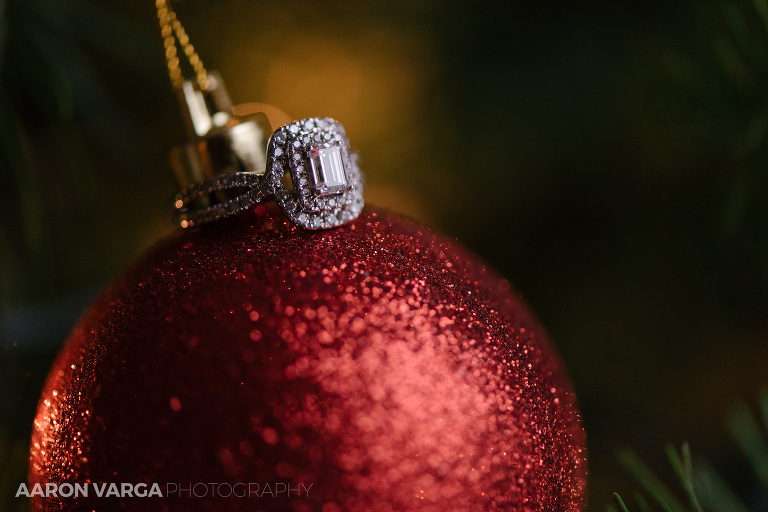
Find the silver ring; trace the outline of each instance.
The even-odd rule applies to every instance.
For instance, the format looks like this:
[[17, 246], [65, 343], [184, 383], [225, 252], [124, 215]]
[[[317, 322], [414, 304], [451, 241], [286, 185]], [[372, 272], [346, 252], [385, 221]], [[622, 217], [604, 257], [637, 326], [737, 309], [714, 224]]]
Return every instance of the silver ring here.
[[325, 229], [342, 225], [357, 218], [363, 207], [363, 178], [357, 162], [357, 155], [350, 151], [350, 145], [342, 125], [331, 118], [308, 118], [282, 126], [273, 133], [267, 145], [265, 172], [237, 172], [219, 175], [187, 187], [176, 196], [175, 206], [180, 225], [186, 228], [228, 217], [266, 200], [274, 198], [288, 219], [298, 226], [308, 229]]

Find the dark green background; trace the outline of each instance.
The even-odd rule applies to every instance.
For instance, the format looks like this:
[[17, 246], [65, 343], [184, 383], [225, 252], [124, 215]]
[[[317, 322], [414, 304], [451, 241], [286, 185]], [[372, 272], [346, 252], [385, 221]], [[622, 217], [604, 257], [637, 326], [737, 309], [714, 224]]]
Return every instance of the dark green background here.
[[[766, 169], [766, 31], [749, 7], [742, 32], [728, 32], [721, 2], [474, 3], [445, 0], [359, 2], [189, 0], [173, 4], [206, 65], [223, 73], [234, 102], [271, 102], [294, 117], [329, 114], [345, 124], [367, 175], [368, 201], [413, 215], [474, 250], [510, 279], [549, 329], [573, 379], [582, 408], [590, 450], [590, 502], [597, 510], [615, 490], [629, 489], [615, 461], [614, 450], [628, 444], [660, 468], [663, 443], [690, 440], [694, 453], [706, 454], [745, 493], [749, 484], [722, 421], [727, 408], [738, 398], [751, 399], [768, 379], [768, 176]], [[23, 480], [23, 453], [42, 380], [69, 327], [101, 287], [169, 230], [168, 206], [176, 188], [167, 163], [167, 148], [183, 140], [183, 129], [165, 73], [153, 2], [6, 1], [0, 74], [3, 150], [0, 161], [2, 289], [0, 372], [0, 434], [3, 451], [17, 445], [4, 482]]]

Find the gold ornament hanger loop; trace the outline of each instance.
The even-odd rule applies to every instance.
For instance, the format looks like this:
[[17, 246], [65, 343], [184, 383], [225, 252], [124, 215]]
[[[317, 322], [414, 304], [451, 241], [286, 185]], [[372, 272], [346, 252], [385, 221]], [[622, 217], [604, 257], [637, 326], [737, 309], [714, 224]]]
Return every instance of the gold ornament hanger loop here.
[[166, 61], [170, 80], [174, 90], [181, 90], [185, 79], [181, 70], [177, 47], [178, 43], [195, 73], [200, 91], [208, 91], [210, 84], [207, 71], [194, 47], [189, 41], [189, 37], [167, 0], [156, 0], [157, 17], [164, 43]]

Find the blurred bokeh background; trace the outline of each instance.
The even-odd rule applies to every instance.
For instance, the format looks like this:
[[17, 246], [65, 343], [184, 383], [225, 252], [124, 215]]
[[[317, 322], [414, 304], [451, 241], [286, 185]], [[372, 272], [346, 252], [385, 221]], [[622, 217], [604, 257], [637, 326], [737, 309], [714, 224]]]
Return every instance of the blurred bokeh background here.
[[[663, 466], [662, 445], [689, 440], [694, 453], [706, 454], [738, 490], [750, 485], [722, 418], [735, 400], [753, 398], [768, 379], [768, 38], [760, 2], [692, 1], [503, 3], [450, 0], [326, 1], [182, 0], [172, 4], [207, 67], [222, 72], [234, 103], [259, 102], [275, 105], [295, 118], [330, 115], [344, 123], [367, 177], [366, 202], [401, 211], [462, 242], [493, 265], [517, 287], [552, 334], [575, 384], [589, 438], [591, 508], [600, 509], [613, 492], [630, 488], [615, 459], [616, 448], [633, 446], [651, 464]], [[167, 209], [176, 190], [166, 152], [184, 139], [183, 124], [167, 77], [153, 3], [110, 0], [0, 0], [0, 396], [0, 505], [20, 507], [19, 501], [6, 499], [24, 478], [26, 449], [37, 397], [50, 364], [73, 322], [100, 290], [139, 254], [172, 230]]]

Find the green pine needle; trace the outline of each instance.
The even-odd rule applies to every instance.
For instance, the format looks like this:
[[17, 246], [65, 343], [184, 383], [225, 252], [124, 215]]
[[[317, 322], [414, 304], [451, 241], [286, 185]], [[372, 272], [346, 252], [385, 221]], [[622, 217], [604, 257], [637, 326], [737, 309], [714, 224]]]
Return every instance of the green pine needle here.
[[695, 486], [698, 497], [706, 510], [717, 511], [740, 512], [749, 512], [749, 510], [738, 498], [728, 485], [711, 465], [707, 461], [699, 460], [695, 473]]
[[[625, 470], [642, 489], [646, 495], [639, 493], [635, 496], [639, 512], [653, 512], [654, 508], [646, 500], [645, 495], [666, 512], [749, 512], [750, 510], [711, 465], [705, 460], [698, 460], [694, 468], [690, 446], [685, 442], [679, 451], [672, 446], [666, 446], [666, 453], [677, 480], [677, 485], [686, 498], [687, 506], [682, 504], [668, 486], [657, 477], [640, 459], [632, 450], [624, 450], [620, 452], [619, 459]], [[728, 418], [728, 427], [761, 482], [762, 491], [753, 488], [752, 492], [763, 493], [768, 492], [768, 388], [760, 392], [758, 403], [759, 419], [745, 403], [739, 403], [733, 409]], [[618, 494], [614, 494], [614, 501], [619, 507], [619, 512], [631, 512]]]
[[757, 12], [761, 19], [767, 31], [768, 31], [768, 3], [764, 0], [753, 0], [752, 2], [756, 12]]
[[695, 493], [692, 480], [692, 468], [689, 445], [684, 443], [682, 449], [682, 457], [676, 450], [674, 446], [670, 445], [666, 446], [666, 452], [671, 465], [677, 477], [682, 488], [685, 491], [689, 506], [694, 512], [703, 512]]
[[762, 420], [763, 424], [764, 433], [768, 434], [768, 388], [763, 388], [759, 394], [758, 402], [760, 410]]
[[733, 409], [729, 415], [728, 420], [728, 426], [737, 443], [748, 460], [751, 464], [756, 474], [763, 484], [768, 488], [768, 446], [766, 443], [765, 438], [757, 421], [748, 407], [745, 403], [739, 403]]
[[686, 508], [669, 489], [660, 478], [657, 477], [639, 458], [634, 451], [626, 449], [619, 452], [619, 461], [627, 472], [654, 500], [665, 512], [685, 512]]
[[653, 510], [641, 493], [636, 493], [635, 499], [637, 503], [640, 512], [654, 512]]
[[614, 499], [619, 507], [619, 511], [622, 512], [629, 512], [629, 511], [626, 506], [622, 499], [618, 493], [614, 493]]
[[766, 70], [765, 49], [760, 40], [751, 30], [740, 7], [733, 2], [723, 3], [721, 10], [722, 15], [728, 30], [736, 46], [744, 59], [752, 69], [764, 79], [768, 76], [768, 70]]

